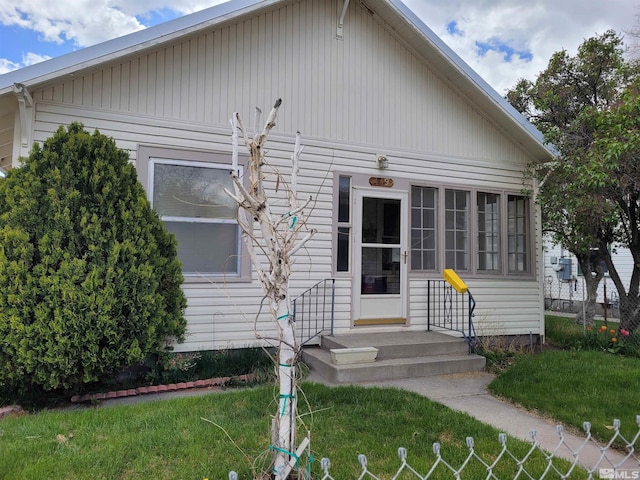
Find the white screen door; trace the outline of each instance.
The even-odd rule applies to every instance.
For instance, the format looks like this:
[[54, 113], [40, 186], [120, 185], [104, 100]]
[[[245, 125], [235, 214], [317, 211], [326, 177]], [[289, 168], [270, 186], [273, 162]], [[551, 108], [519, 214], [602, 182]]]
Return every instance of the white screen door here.
[[354, 228], [354, 260], [355, 266], [353, 290], [354, 294], [354, 325], [405, 324], [407, 304], [407, 231], [405, 223], [407, 218], [407, 193], [403, 192], [362, 189], [355, 189]]

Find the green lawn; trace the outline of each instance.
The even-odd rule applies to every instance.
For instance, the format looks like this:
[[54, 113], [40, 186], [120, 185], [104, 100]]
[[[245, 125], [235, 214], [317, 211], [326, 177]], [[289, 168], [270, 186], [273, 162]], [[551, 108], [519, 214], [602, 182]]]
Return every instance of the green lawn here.
[[636, 415], [640, 415], [640, 404], [638, 397], [640, 390], [640, 359], [620, 356], [598, 351], [561, 350], [557, 351], [548, 351], [538, 355], [521, 355], [514, 358], [512, 366], [500, 374], [488, 387], [491, 392], [564, 423], [582, 429], [583, 422], [588, 421], [592, 423], [592, 432], [603, 440], [609, 440], [614, 432], [610, 428], [615, 417], [622, 421], [621, 432], [631, 439], [638, 430]]
[[[35, 414], [3, 419], [0, 424], [0, 478], [15, 479], [214, 479], [227, 478], [229, 470], [236, 470], [242, 478], [253, 478], [252, 469], [263, 470], [269, 457], [270, 419], [274, 409], [272, 386], [167, 401], [147, 402], [130, 406], [100, 407], [69, 411], [45, 411]], [[312, 465], [312, 471], [320, 475], [320, 458], [329, 457], [332, 463], [331, 473], [336, 478], [356, 478], [361, 472], [356, 455], [363, 453], [367, 455], [371, 471], [382, 478], [391, 478], [400, 465], [397, 455], [398, 446], [407, 448], [410, 464], [424, 474], [435, 460], [431, 444], [441, 442], [444, 459], [459, 467], [468, 453], [464, 438], [474, 436], [476, 451], [485, 458], [493, 458], [500, 450], [497, 430], [416, 394], [400, 390], [356, 387], [351, 386], [331, 388], [309, 383], [303, 385], [304, 397], [312, 407], [312, 413], [301, 404], [305, 427], [311, 431], [312, 453], [316, 461]], [[464, 478], [484, 478], [487, 472], [475, 461], [465, 468]], [[509, 445], [521, 458], [528, 449], [528, 444], [509, 439]], [[544, 463], [540, 455], [536, 455], [526, 466], [542, 473]], [[515, 465], [501, 465], [499, 477], [513, 475]], [[452, 474], [439, 466], [435, 478], [451, 478]], [[584, 478], [581, 471], [570, 478]]]

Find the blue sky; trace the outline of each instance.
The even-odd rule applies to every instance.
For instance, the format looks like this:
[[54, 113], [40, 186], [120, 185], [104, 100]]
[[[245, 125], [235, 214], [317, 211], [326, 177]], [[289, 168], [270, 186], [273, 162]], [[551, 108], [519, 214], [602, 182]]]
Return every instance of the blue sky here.
[[[630, 0], [479, 0], [404, 0], [407, 5], [459, 55], [501, 94], [520, 78], [533, 79], [544, 68], [552, 53], [563, 48], [573, 52], [584, 39], [609, 29], [624, 32], [638, 27], [639, 7]], [[218, 0], [54, 0], [5, 0], [0, 5], [0, 74], [52, 57], [56, 56], [175, 18], [222, 2]]]

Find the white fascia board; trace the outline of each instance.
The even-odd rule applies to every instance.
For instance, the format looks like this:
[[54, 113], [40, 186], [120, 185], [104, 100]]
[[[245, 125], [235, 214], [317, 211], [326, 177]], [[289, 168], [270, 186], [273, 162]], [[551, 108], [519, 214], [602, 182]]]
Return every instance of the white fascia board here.
[[247, 13], [254, 9], [280, 2], [281, 0], [234, 0], [157, 25], [88, 47], [48, 60], [10, 72], [0, 76], [0, 96], [10, 92], [15, 83], [23, 84], [27, 87], [107, 61], [115, 59], [192, 32], [202, 29]]

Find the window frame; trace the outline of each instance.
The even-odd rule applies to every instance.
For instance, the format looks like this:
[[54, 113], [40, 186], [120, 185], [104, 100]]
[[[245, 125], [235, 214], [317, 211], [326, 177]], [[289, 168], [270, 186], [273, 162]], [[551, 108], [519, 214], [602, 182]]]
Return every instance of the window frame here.
[[[531, 197], [514, 190], [501, 190], [489, 188], [442, 184], [422, 183], [410, 183], [410, 200], [409, 211], [413, 208], [411, 191], [414, 187], [421, 188], [430, 188], [436, 190], [437, 214], [436, 269], [425, 270], [411, 268], [413, 261], [409, 260], [410, 275], [439, 274], [446, 264], [446, 212], [445, 195], [447, 190], [464, 191], [469, 194], [468, 227], [468, 250], [469, 270], [460, 270], [470, 276], [486, 278], [523, 278], [530, 279], [536, 275], [535, 228], [535, 210], [533, 206]], [[498, 211], [498, 244], [499, 252], [498, 256], [499, 270], [480, 270], [478, 255], [479, 255], [478, 194], [491, 194], [499, 196]], [[508, 200], [510, 196], [524, 197], [526, 204], [526, 253], [527, 269], [523, 271], [509, 271], [508, 260]], [[411, 218], [409, 218], [407, 229], [412, 230]], [[413, 254], [409, 247], [409, 255]]]
[[[508, 275], [523, 275], [529, 273], [532, 269], [531, 246], [531, 238], [532, 234], [531, 223], [531, 203], [529, 198], [525, 195], [513, 193], [508, 193], [505, 200], [507, 212], [505, 212], [507, 221], [505, 230], [507, 238], [507, 242], [504, 249], [507, 257], [507, 263], [505, 267]], [[523, 200], [524, 210], [524, 222], [523, 220], [524, 234], [517, 227], [519, 217], [517, 210], [517, 202], [516, 205], [515, 219], [516, 228], [515, 232], [510, 233], [510, 218], [509, 205], [511, 197]], [[515, 269], [511, 270], [511, 254], [516, 255], [516, 266], [518, 262], [517, 257], [523, 254], [517, 251], [518, 237], [525, 236], [524, 244], [526, 249], [524, 255], [524, 259], [526, 266], [523, 270]], [[516, 251], [512, 252], [510, 248], [510, 244], [509, 240], [511, 236], [515, 236]]]
[[[436, 187], [426, 186], [415, 186], [411, 185], [409, 194], [410, 198], [409, 200], [410, 204], [408, 208], [410, 215], [408, 221], [408, 227], [410, 231], [409, 236], [409, 255], [410, 253], [409, 271], [413, 271], [413, 238], [412, 234], [415, 229], [421, 232], [421, 243], [422, 243], [424, 231], [433, 231], [434, 239], [434, 246], [433, 250], [420, 248], [422, 258], [420, 263], [424, 265], [424, 252], [433, 252], [434, 260], [434, 269], [415, 269], [415, 271], [437, 271], [441, 262], [439, 257], [439, 253], [441, 246], [441, 241], [439, 233], [440, 226], [442, 222], [440, 212], [440, 189]], [[413, 187], [424, 189], [432, 190], [434, 202], [434, 207], [428, 210], [433, 210], [434, 224], [434, 228], [425, 228], [422, 221], [419, 228], [413, 226], [413, 212], [417, 207], [413, 203]], [[419, 209], [421, 219], [424, 219], [423, 208]], [[424, 200], [424, 196], [421, 193], [421, 200]]]
[[[210, 168], [231, 171], [231, 154], [222, 152], [179, 149], [140, 145], [138, 149], [138, 154], [136, 165], [138, 176], [146, 191], [149, 202], [153, 205], [153, 181], [154, 165], [159, 164], [190, 166], [201, 168]], [[242, 232], [237, 220], [226, 218], [202, 218], [163, 216], [159, 215], [162, 221], [203, 223], [212, 224], [237, 224], [238, 233], [236, 250], [238, 257], [237, 272], [228, 273], [224, 272], [212, 273], [183, 272], [184, 283], [251, 282], [252, 269], [247, 249], [242, 238]], [[242, 174], [246, 169], [247, 160], [246, 156], [240, 156], [239, 161], [240, 175], [246, 185], [246, 180]]]
[[[502, 275], [504, 270], [504, 264], [503, 253], [504, 249], [503, 232], [505, 228], [505, 223], [503, 218], [504, 212], [503, 200], [505, 194], [502, 192], [487, 191], [482, 189], [477, 189], [474, 194], [475, 198], [475, 223], [476, 227], [475, 244], [475, 252], [474, 257], [476, 261], [475, 269], [478, 274], [487, 275]], [[485, 230], [481, 230], [479, 218], [480, 212], [478, 205], [480, 194], [485, 196], [492, 195], [498, 197], [497, 208], [497, 252], [488, 249], [480, 250], [480, 237], [481, 233], [489, 233]], [[497, 255], [498, 269], [480, 269], [480, 257], [481, 253], [493, 255]], [[494, 232], [490, 232], [492, 237]], [[482, 212], [486, 215], [486, 211]], [[486, 200], [484, 205], [487, 205]]]
[[[335, 222], [333, 222], [335, 229], [332, 236], [332, 269], [333, 274], [338, 277], [346, 277], [351, 275], [353, 270], [352, 264], [353, 216], [353, 196], [354, 180], [353, 176], [345, 173], [335, 172], [334, 177], [334, 206], [333, 204]], [[338, 237], [340, 234], [340, 229], [348, 229], [347, 250], [347, 270], [338, 270]], [[340, 209], [340, 181], [343, 177], [349, 180], [348, 195], [348, 221], [340, 221], [339, 215]]]
[[[444, 188], [444, 204], [442, 207], [444, 214], [443, 232], [444, 238], [442, 244], [444, 259], [442, 264], [445, 268], [452, 268], [458, 272], [473, 272], [473, 258], [472, 249], [473, 243], [472, 230], [474, 225], [473, 219], [472, 193], [470, 190], [457, 188]], [[464, 213], [465, 220], [464, 228], [461, 228], [457, 222], [460, 212]], [[464, 256], [466, 265], [464, 267], [458, 267], [458, 257], [461, 251]], [[465, 197], [465, 209], [459, 209], [459, 194], [463, 193]], [[459, 248], [458, 239], [460, 232], [464, 235], [465, 248]], [[449, 192], [453, 193], [453, 205], [449, 205], [447, 201]], [[452, 226], [448, 226], [448, 216], [451, 212], [453, 216], [452, 221]], [[449, 254], [453, 254], [453, 267], [447, 259]], [[453, 244], [447, 241], [448, 234], [452, 234]]]

